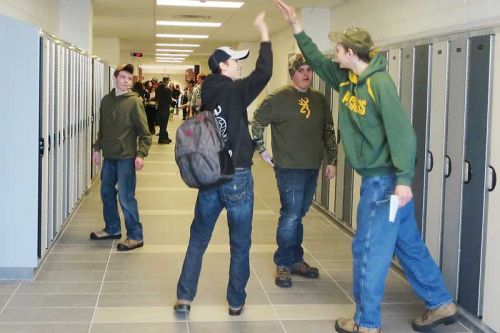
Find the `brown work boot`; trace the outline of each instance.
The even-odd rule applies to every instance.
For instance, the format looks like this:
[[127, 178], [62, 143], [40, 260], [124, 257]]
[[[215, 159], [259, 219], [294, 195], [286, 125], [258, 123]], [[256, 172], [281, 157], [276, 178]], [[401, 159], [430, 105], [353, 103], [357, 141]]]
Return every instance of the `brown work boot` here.
[[351, 319], [343, 318], [338, 318], [335, 323], [335, 328], [338, 333], [382, 333], [381, 329], [375, 328], [369, 328], [361, 327], [356, 324], [352, 318]]
[[413, 321], [412, 326], [415, 331], [424, 332], [430, 331], [434, 328], [442, 324], [450, 325], [458, 321], [459, 317], [458, 311], [456, 306], [453, 302], [441, 306], [438, 308], [432, 310], [426, 309], [424, 313], [419, 317]]
[[144, 244], [143, 240], [134, 240], [126, 238], [125, 241], [121, 242], [117, 244], [117, 250], [120, 251], [127, 251], [142, 247]]
[[317, 268], [313, 267], [312, 267], [304, 261], [299, 261], [301, 262], [296, 263], [291, 266], [291, 274], [299, 275], [308, 278], [318, 278], [319, 276], [319, 272]]
[[275, 276], [275, 284], [279, 287], [283, 288], [287, 288], [291, 287], [292, 283], [290, 272], [290, 268], [283, 266], [277, 266]]

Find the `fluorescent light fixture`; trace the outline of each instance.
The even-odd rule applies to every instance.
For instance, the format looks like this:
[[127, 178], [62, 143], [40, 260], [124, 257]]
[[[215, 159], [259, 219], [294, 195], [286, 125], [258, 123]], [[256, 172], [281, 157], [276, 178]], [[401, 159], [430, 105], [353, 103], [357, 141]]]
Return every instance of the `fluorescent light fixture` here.
[[182, 60], [175, 60], [161, 59], [157, 59], [156, 62], [161, 63], [181, 63], [185, 61]]
[[194, 27], [219, 27], [223, 24], [222, 23], [210, 22], [196, 22], [176, 21], [156, 21], [156, 25], [161, 26], [173, 26]]
[[244, 4], [244, 2], [226, 1], [201, 1], [179, 0], [157, 0], [157, 5], [174, 6], [200, 7], [204, 7], [227, 8], [241, 8]]
[[188, 44], [170, 43], [156, 43], [156, 46], [167, 47], [198, 47], [201, 45], [199, 44]]
[[192, 53], [193, 51], [194, 50], [184, 49], [156, 49], [156, 52], [172, 52], [177, 53], [175, 52], [184, 53]]
[[158, 33], [157, 32], [156, 37], [165, 38], [175, 38], [198, 39], [205, 39], [209, 37], [209, 35], [199, 35], [181, 34], [168, 34]]
[[188, 54], [173, 54], [163, 53], [165, 54], [156, 53], [156, 56], [170, 57], [185, 58], [189, 56]]

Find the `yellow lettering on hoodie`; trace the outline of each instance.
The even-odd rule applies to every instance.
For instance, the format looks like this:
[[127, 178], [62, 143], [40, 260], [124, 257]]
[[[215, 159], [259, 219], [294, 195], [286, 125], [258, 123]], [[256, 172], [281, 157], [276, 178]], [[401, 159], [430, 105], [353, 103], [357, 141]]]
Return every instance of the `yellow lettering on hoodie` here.
[[352, 95], [350, 91], [347, 91], [344, 95], [342, 99], [342, 103], [347, 106], [349, 110], [363, 116], [366, 114], [366, 109], [367, 101], [363, 99], [358, 99], [358, 97], [354, 95]]

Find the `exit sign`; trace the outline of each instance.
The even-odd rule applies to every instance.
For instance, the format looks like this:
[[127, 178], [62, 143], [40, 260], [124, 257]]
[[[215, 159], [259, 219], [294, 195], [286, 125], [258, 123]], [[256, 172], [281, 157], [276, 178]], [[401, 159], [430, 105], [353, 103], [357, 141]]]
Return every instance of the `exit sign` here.
[[141, 52], [132, 52], [131, 56], [132, 55], [134, 57], [139, 57], [137, 58], [143, 57], [143, 53]]

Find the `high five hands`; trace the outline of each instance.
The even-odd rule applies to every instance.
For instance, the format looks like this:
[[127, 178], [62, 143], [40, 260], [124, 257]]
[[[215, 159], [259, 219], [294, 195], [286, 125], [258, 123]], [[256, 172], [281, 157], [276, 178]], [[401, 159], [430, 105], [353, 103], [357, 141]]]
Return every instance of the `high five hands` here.
[[290, 25], [295, 35], [303, 31], [302, 27], [299, 21], [296, 13], [294, 7], [287, 5], [284, 1], [280, 0], [274, 0], [275, 4], [277, 7], [282, 13], [284, 18]]

